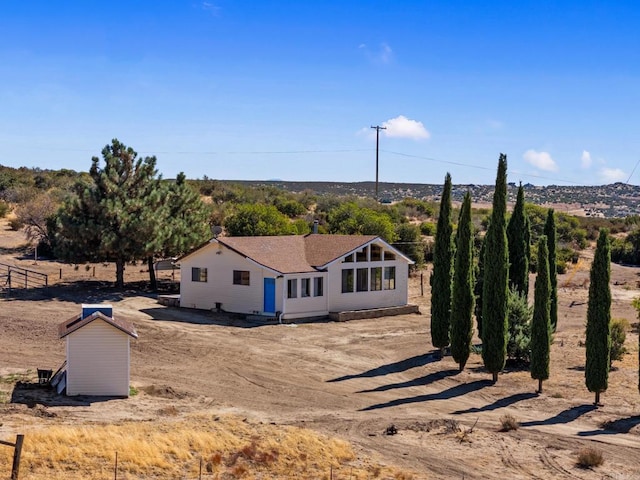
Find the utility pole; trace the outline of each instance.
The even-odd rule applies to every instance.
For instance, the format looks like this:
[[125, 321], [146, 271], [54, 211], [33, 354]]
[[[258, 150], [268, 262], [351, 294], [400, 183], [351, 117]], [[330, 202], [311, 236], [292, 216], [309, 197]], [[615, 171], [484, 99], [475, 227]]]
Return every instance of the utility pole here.
[[376, 165], [375, 188], [375, 197], [376, 201], [379, 201], [378, 192], [378, 188], [379, 166], [379, 134], [380, 130], [385, 130], [387, 127], [375, 126], [371, 126], [372, 129], [376, 129]]

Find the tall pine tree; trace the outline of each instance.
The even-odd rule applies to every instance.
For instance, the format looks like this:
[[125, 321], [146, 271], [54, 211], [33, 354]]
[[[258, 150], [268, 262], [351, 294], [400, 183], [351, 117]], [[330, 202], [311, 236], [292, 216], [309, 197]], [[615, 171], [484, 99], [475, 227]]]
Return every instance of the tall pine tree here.
[[451, 177], [448, 172], [445, 177], [445, 181], [441, 200], [434, 247], [433, 271], [430, 278], [431, 290], [431, 336], [433, 346], [443, 352], [450, 342], [449, 332], [450, 328], [451, 302], [452, 276], [453, 248], [452, 237], [453, 227], [451, 219], [451, 194], [452, 184]]
[[469, 356], [473, 331], [474, 294], [473, 289], [474, 284], [473, 265], [473, 225], [471, 219], [471, 194], [467, 191], [463, 201], [459, 217], [456, 239], [456, 249], [454, 269], [454, 277], [452, 295], [451, 320], [451, 353], [453, 358], [459, 365], [459, 370], [463, 370]]
[[558, 318], [557, 313], [557, 304], [558, 300], [557, 295], [557, 269], [556, 246], [556, 228], [554, 210], [549, 208], [544, 228], [544, 234], [547, 238], [547, 243], [549, 255], [549, 275], [551, 287], [550, 304], [550, 320], [553, 333], [556, 331]]
[[531, 358], [530, 369], [531, 377], [538, 380], [538, 392], [542, 394], [542, 381], [549, 379], [550, 350], [551, 336], [550, 313], [550, 287], [547, 240], [544, 235], [539, 238], [538, 244], [537, 273], [535, 282], [534, 307], [533, 318], [531, 328]]
[[529, 282], [530, 223], [525, 210], [524, 191], [522, 184], [520, 184], [515, 205], [507, 227], [507, 233], [510, 265], [509, 270], [509, 285], [526, 298], [528, 296]]
[[75, 187], [75, 193], [64, 205], [59, 214], [56, 237], [56, 252], [59, 257], [72, 262], [91, 261], [116, 262], [116, 287], [124, 286], [125, 263], [146, 258], [149, 254], [149, 239], [153, 237], [157, 224], [157, 213], [162, 204], [155, 157], [137, 158], [136, 151], [114, 139], [110, 145], [106, 145], [102, 151], [104, 167], [100, 166], [99, 157], [93, 157], [90, 172], [92, 184], [78, 183]]
[[495, 187], [491, 220], [487, 233], [484, 263], [482, 327], [482, 338], [483, 342], [482, 355], [484, 364], [488, 371], [492, 373], [493, 382], [497, 381], [499, 372], [503, 369], [506, 361], [507, 341], [507, 298], [509, 262], [506, 229], [507, 171], [507, 158], [505, 154], [500, 154]]
[[210, 222], [211, 209], [202, 201], [198, 192], [188, 184], [184, 173], [180, 172], [174, 182], [164, 182], [160, 188], [160, 194], [163, 200], [161, 206], [156, 212], [156, 228], [155, 235], [147, 239], [147, 248], [149, 255], [147, 259], [150, 276], [151, 289], [156, 290], [156, 280], [153, 265], [154, 258], [159, 257], [163, 258], [179, 256], [188, 252], [211, 237]]
[[610, 367], [610, 349], [611, 345], [610, 324], [611, 317], [610, 266], [610, 243], [607, 229], [601, 229], [598, 240], [590, 273], [590, 280], [586, 332], [586, 356], [585, 377], [586, 385], [589, 391], [595, 393], [595, 404], [600, 405], [600, 394], [608, 389], [608, 375]]

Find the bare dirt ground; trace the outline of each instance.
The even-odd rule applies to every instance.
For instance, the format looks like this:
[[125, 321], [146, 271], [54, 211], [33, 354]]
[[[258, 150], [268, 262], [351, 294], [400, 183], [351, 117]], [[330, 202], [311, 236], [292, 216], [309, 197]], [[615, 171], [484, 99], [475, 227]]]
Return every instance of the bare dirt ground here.
[[[362, 454], [372, 455], [383, 463], [413, 470], [416, 478], [517, 479], [640, 479], [640, 395], [638, 391], [638, 329], [627, 333], [627, 348], [631, 351], [610, 375], [609, 389], [602, 395], [603, 407], [593, 408], [593, 396], [584, 386], [584, 329], [590, 260], [588, 251], [566, 275], [559, 275], [559, 326], [552, 349], [552, 370], [543, 395], [534, 394], [537, 384], [526, 371], [505, 371], [494, 386], [475, 353], [462, 374], [449, 356], [438, 362], [430, 343], [428, 271], [424, 276], [425, 297], [420, 295], [420, 276], [411, 279], [410, 301], [419, 304], [423, 314], [339, 323], [323, 322], [292, 325], [261, 325], [230, 316], [163, 307], [151, 295], [132, 290], [118, 291], [104, 283], [114, 279], [114, 267], [97, 265], [95, 278], [91, 269], [80, 268], [24, 257], [23, 238], [0, 224], [0, 261], [49, 273], [53, 287], [38, 290], [3, 292], [0, 301], [0, 378], [43, 368], [56, 369], [64, 359], [64, 342], [57, 338], [57, 324], [77, 313], [81, 302], [112, 302], [116, 315], [125, 316], [135, 323], [140, 338], [132, 345], [132, 383], [141, 392], [127, 400], [44, 396], [36, 389], [21, 387], [0, 391], [0, 439], [47, 425], [115, 422], [124, 419], [151, 421], [159, 419], [163, 408], [172, 405], [182, 414], [197, 412], [233, 412], [258, 421], [300, 425], [350, 440]], [[638, 295], [639, 269], [612, 265], [613, 316], [637, 322], [630, 300]], [[592, 470], [576, 467], [577, 451], [591, 445], [603, 451], [605, 464]], [[501, 417], [511, 414], [520, 424], [520, 429], [500, 433]], [[134, 282], [147, 278], [140, 266], [127, 268], [127, 281]], [[382, 434], [391, 423], [398, 427], [396, 436]]]

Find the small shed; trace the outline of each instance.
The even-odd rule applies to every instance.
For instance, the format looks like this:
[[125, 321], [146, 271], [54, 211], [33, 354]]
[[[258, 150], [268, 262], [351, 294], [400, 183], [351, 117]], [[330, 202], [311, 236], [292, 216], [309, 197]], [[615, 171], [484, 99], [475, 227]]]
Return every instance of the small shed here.
[[129, 396], [130, 376], [130, 339], [139, 337], [132, 323], [124, 319], [114, 317], [112, 305], [95, 305], [83, 304], [81, 313], [59, 325], [59, 337], [66, 340], [66, 395]]

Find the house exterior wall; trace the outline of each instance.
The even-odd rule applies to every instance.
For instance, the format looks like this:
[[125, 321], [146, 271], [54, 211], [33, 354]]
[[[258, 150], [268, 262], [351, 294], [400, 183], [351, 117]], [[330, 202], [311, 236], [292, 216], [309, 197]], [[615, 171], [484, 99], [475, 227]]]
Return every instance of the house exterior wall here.
[[[212, 243], [180, 262], [181, 275], [180, 292], [180, 307], [211, 310], [216, 308], [216, 303], [220, 304], [222, 310], [231, 312], [251, 314], [262, 313], [264, 305], [263, 285], [265, 277], [275, 278], [276, 275], [224, 246]], [[233, 285], [233, 274], [234, 270], [249, 272], [249, 285]], [[194, 268], [207, 268], [207, 281], [192, 281], [192, 269]], [[276, 309], [281, 310], [281, 290], [280, 282], [276, 280]]]
[[[264, 314], [264, 278], [275, 278], [275, 311], [282, 313], [283, 320], [327, 315], [331, 312], [401, 306], [408, 303], [408, 264], [407, 259], [391, 250], [385, 242], [375, 242], [379, 251], [388, 251], [392, 259], [379, 259], [371, 261], [374, 257], [370, 246], [365, 247], [367, 261], [358, 261], [354, 252], [352, 263], [342, 263], [343, 257], [326, 266], [326, 271], [281, 275], [248, 259], [223, 245], [212, 242], [181, 260], [180, 307], [213, 310], [219, 304], [223, 311], [248, 314]], [[395, 289], [356, 291], [342, 294], [342, 269], [353, 268], [355, 279], [357, 269], [368, 268], [370, 285], [371, 268], [395, 267]], [[233, 285], [233, 270], [249, 271], [250, 285]], [[192, 271], [193, 267], [207, 270], [206, 281], [192, 281]], [[317, 276], [323, 278], [323, 296], [314, 296], [314, 280]], [[311, 280], [311, 291], [308, 297], [301, 296], [302, 281], [305, 277]], [[297, 280], [295, 298], [288, 298], [288, 280]]]
[[67, 336], [67, 348], [66, 387], [67, 395], [88, 395], [129, 396], [130, 360], [130, 339], [128, 335], [100, 319], [96, 319], [85, 326], [73, 332]]
[[[311, 272], [313, 273], [295, 274], [289, 274], [278, 280], [284, 293], [284, 312], [283, 319], [326, 316], [329, 312], [328, 303], [329, 305], [327, 285], [328, 279], [326, 272]], [[314, 278], [322, 278], [323, 292], [322, 296], [315, 296], [314, 287]], [[296, 298], [288, 298], [288, 280], [296, 280]], [[309, 279], [310, 285], [310, 295], [306, 297], [302, 297], [302, 283], [303, 279]]]
[[[408, 263], [403, 260], [395, 260], [391, 261], [376, 261], [345, 263], [337, 262], [329, 266], [328, 270], [329, 298], [329, 303], [328, 307], [330, 312], [400, 306], [408, 304]], [[369, 272], [368, 281], [370, 289], [371, 275], [371, 268], [395, 266], [395, 289], [389, 290], [364, 291], [360, 292], [356, 291], [346, 293], [342, 293], [342, 269], [354, 269], [354, 284], [356, 276], [356, 270], [360, 268], [367, 268]]]

